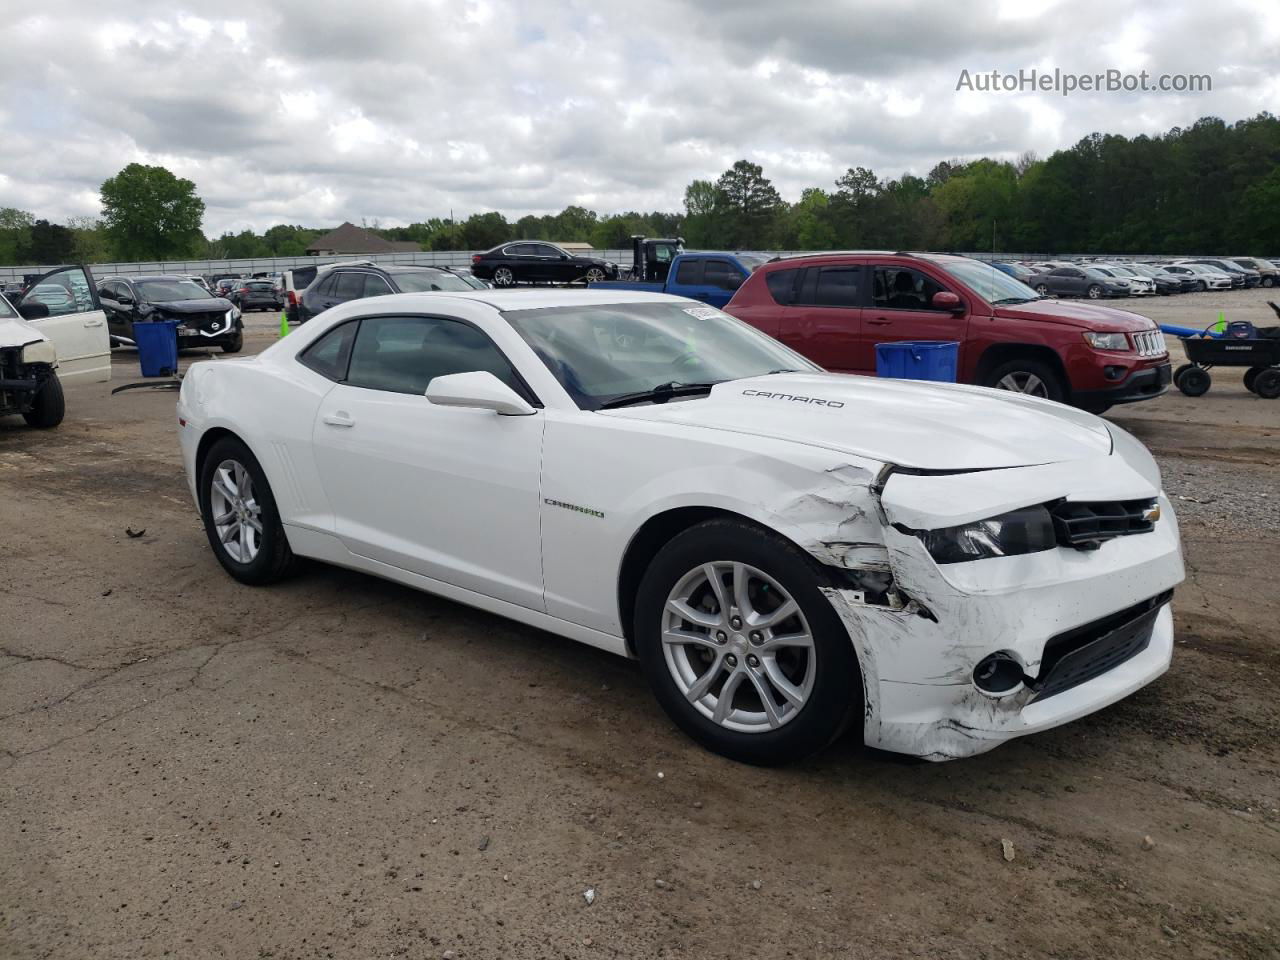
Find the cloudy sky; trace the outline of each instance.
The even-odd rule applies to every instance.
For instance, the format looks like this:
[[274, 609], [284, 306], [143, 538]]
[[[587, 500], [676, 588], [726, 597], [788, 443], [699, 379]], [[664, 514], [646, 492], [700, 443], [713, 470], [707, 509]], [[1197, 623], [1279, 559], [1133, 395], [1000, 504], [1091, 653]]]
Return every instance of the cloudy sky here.
[[[1190, 0], [1120, 4], [1098, 0], [869, 0], [796, 4], [774, 0], [377, 0], [362, 4], [316, 0], [227, 0], [195, 5], [135, 0], [8, 0], [0, 72], [0, 202], [55, 220], [98, 212], [98, 185], [128, 162], [156, 163], [194, 181], [206, 204], [206, 234], [286, 222], [322, 226], [348, 219], [401, 224], [436, 216], [498, 209], [509, 215], [555, 211], [572, 202], [602, 211], [677, 209], [689, 180], [714, 177], [742, 156], [760, 163], [788, 200], [858, 164], [885, 176], [925, 172], [941, 158], [1050, 152], [1090, 132], [1155, 133], [1212, 114], [1232, 122], [1280, 104], [1280, 18], [1273, 0]], [[960, 71], [1055, 69], [1081, 74], [1108, 70], [1211, 74], [1209, 93], [1088, 94], [956, 92]]]

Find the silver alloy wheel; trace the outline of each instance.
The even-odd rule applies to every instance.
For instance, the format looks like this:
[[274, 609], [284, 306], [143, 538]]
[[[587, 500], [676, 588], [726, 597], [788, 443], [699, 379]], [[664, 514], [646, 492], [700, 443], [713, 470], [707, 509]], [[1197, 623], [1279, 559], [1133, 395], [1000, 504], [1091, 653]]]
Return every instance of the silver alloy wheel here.
[[495, 269], [493, 278], [495, 285], [502, 287], [509, 286], [514, 283], [514, 275], [512, 270], [507, 267], [499, 267]]
[[210, 508], [216, 533], [223, 548], [232, 559], [240, 563], [251, 563], [258, 554], [261, 547], [263, 531], [261, 508], [256, 499], [251, 475], [244, 465], [232, 458], [221, 462], [214, 472], [210, 492]]
[[996, 385], [998, 389], [1021, 393], [1043, 398], [1049, 397], [1047, 387], [1043, 380], [1033, 373], [1025, 371], [1013, 371], [1001, 378]]
[[1088, 288], [1087, 293], [1088, 297], [1092, 299], [1097, 299], [1102, 297], [1102, 289], [1097, 285], [1093, 285]]
[[745, 733], [761, 733], [776, 729], [793, 719], [804, 706], [814, 687], [817, 663], [813, 635], [799, 606], [773, 578], [755, 567], [734, 561], [717, 561], [698, 566], [681, 578], [670, 592], [662, 616], [663, 652], [668, 669], [680, 693], [703, 715], [725, 729]]
[[598, 267], [592, 267], [586, 273], [585, 278], [587, 282], [600, 282], [605, 280], [605, 275], [603, 270]]

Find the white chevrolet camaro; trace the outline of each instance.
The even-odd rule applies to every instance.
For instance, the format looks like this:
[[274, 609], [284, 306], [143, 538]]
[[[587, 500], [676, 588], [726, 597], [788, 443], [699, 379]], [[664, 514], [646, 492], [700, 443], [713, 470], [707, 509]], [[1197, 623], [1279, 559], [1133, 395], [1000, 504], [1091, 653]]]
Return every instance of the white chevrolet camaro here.
[[214, 553], [228, 573], [249, 585], [274, 582], [302, 555], [385, 577], [639, 660], [658, 700], [681, 729], [712, 750], [752, 763], [784, 763], [820, 749], [853, 725], [869, 745], [938, 760], [970, 755], [1093, 712], [1137, 690], [1168, 669], [1173, 643], [1170, 595], [1184, 575], [1177, 526], [1153, 458], [1131, 435], [1091, 415], [1047, 401], [986, 389], [826, 374], [783, 345], [716, 309], [660, 294], [554, 291], [386, 295], [333, 308], [254, 358], [195, 363], [184, 380], [177, 409], [185, 467]]

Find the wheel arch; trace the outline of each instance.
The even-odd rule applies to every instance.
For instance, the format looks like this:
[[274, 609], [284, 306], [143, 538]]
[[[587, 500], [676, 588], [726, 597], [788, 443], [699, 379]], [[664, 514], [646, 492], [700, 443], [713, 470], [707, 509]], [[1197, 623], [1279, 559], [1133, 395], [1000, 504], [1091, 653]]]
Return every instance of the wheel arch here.
[[744, 513], [722, 507], [695, 505], [686, 505], [663, 510], [646, 519], [632, 536], [623, 553], [617, 581], [617, 601], [623, 635], [629, 655], [635, 656], [633, 623], [635, 611], [635, 597], [641, 581], [652, 560], [664, 546], [681, 533], [703, 522], [716, 519], [732, 519], [754, 527], [786, 541], [811, 559], [816, 566], [825, 568], [825, 564], [809, 550], [780, 530]]
[[1050, 347], [1042, 344], [1016, 342], [994, 344], [986, 349], [979, 359], [975, 374], [975, 379], [979, 385], [984, 384], [991, 372], [999, 366], [1009, 361], [1023, 359], [1032, 359], [1048, 363], [1061, 380], [1064, 389], [1069, 397], [1072, 387], [1071, 381], [1059, 352]]

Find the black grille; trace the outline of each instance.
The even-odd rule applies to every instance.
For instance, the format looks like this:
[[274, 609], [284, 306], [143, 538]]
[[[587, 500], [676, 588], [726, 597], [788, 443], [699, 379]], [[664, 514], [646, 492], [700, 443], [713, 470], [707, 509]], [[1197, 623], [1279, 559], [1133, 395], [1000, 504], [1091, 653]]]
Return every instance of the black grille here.
[[1028, 686], [1037, 692], [1034, 701], [1042, 700], [1098, 677], [1141, 652], [1149, 645], [1155, 620], [1161, 607], [1172, 598], [1172, 590], [1166, 592], [1112, 615], [1052, 637], [1045, 645], [1039, 678]]
[[1153, 512], [1156, 506], [1155, 500], [1136, 500], [1093, 502], [1078, 502], [1060, 501], [1050, 507], [1057, 544], [1078, 549], [1096, 549], [1101, 542], [1120, 536], [1151, 532], [1154, 527]]

